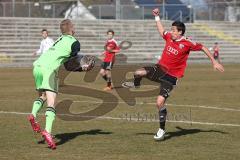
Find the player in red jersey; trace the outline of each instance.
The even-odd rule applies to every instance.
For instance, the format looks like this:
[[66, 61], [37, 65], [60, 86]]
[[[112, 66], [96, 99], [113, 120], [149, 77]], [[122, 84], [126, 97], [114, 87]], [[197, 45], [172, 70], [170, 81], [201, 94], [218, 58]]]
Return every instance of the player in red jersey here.
[[107, 33], [108, 38], [105, 44], [105, 51], [103, 53], [104, 56], [102, 65], [101, 66], [100, 74], [107, 83], [107, 85], [104, 89], [105, 91], [109, 91], [112, 90], [111, 70], [115, 61], [115, 54], [119, 52], [119, 48], [117, 43], [115, 39], [113, 38], [114, 36], [114, 31], [112, 30], [108, 30]]
[[214, 43], [213, 52], [214, 52], [213, 55], [214, 59], [218, 61], [218, 63], [220, 63], [219, 52], [219, 47], [218, 42], [216, 42]]
[[157, 98], [157, 102], [156, 104], [158, 109], [159, 117], [160, 127], [157, 133], [154, 137], [155, 140], [160, 140], [164, 139], [166, 118], [167, 114], [167, 110], [165, 106], [166, 99], [169, 97], [170, 92], [176, 84], [179, 78], [183, 77], [185, 69], [187, 65], [187, 61], [190, 51], [202, 51], [208, 56], [212, 63], [214, 69], [219, 70], [217, 71], [223, 72], [224, 70], [223, 66], [216, 61], [207, 48], [200, 43], [193, 42], [184, 36], [185, 31], [185, 27], [184, 23], [177, 21], [172, 23], [171, 31], [169, 32], [166, 31], [160, 21], [159, 13], [159, 9], [154, 9], [153, 14], [155, 17], [157, 28], [160, 34], [166, 42], [161, 58], [157, 64], [153, 66], [147, 66], [137, 70], [134, 74], [134, 82], [124, 82], [121, 86], [128, 88], [139, 88], [142, 77], [145, 77], [153, 81], [159, 82], [161, 84], [159, 96]]

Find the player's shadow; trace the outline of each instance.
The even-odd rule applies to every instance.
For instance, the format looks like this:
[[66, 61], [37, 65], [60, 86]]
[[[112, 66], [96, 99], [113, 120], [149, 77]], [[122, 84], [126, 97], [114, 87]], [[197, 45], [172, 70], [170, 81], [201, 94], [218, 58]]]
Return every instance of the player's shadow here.
[[54, 136], [57, 142], [56, 145], [61, 145], [79, 136], [84, 135], [105, 135], [112, 134], [112, 132], [107, 132], [103, 131], [100, 129], [92, 129], [94, 130], [83, 131], [77, 132], [65, 133], [57, 134]]
[[[179, 130], [172, 132], [167, 132], [165, 135], [165, 136], [164, 140], [168, 140], [175, 137], [179, 137], [188, 135], [201, 133], [205, 132], [209, 133], [213, 133], [228, 134], [228, 132], [225, 132], [217, 130], [210, 130], [194, 129], [185, 129], [178, 126], [175, 128]], [[156, 133], [152, 134], [154, 133], [137, 133], [137, 135], [153, 135]]]

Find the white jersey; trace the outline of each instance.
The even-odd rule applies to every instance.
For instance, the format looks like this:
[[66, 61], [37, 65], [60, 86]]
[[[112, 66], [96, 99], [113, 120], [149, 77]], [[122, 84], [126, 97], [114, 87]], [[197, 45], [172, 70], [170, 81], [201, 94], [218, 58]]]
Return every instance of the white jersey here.
[[47, 38], [42, 40], [40, 44], [40, 48], [38, 49], [36, 53], [38, 54], [36, 55], [39, 55], [46, 51], [51, 47], [52, 47], [52, 46], [54, 43], [53, 39], [52, 39], [48, 37]]

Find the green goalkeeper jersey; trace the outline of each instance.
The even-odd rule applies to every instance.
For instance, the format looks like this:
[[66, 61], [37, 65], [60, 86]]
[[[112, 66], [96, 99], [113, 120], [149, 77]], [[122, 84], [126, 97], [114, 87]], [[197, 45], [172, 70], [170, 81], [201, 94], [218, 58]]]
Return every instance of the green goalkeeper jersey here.
[[52, 47], [39, 57], [33, 64], [35, 66], [39, 66], [53, 70], [56, 70], [65, 62], [71, 57], [76, 56], [77, 54], [80, 50], [80, 44], [78, 40], [72, 36], [70, 35], [62, 35], [56, 40]]

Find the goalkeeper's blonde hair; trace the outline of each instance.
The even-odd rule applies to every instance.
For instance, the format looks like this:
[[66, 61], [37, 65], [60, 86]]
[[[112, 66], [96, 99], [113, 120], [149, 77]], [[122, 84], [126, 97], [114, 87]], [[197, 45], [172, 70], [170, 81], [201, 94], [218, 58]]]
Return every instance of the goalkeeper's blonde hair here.
[[68, 19], [64, 19], [66, 20], [61, 21], [60, 25], [60, 29], [62, 34], [70, 34], [72, 26], [73, 26], [72, 21]]

